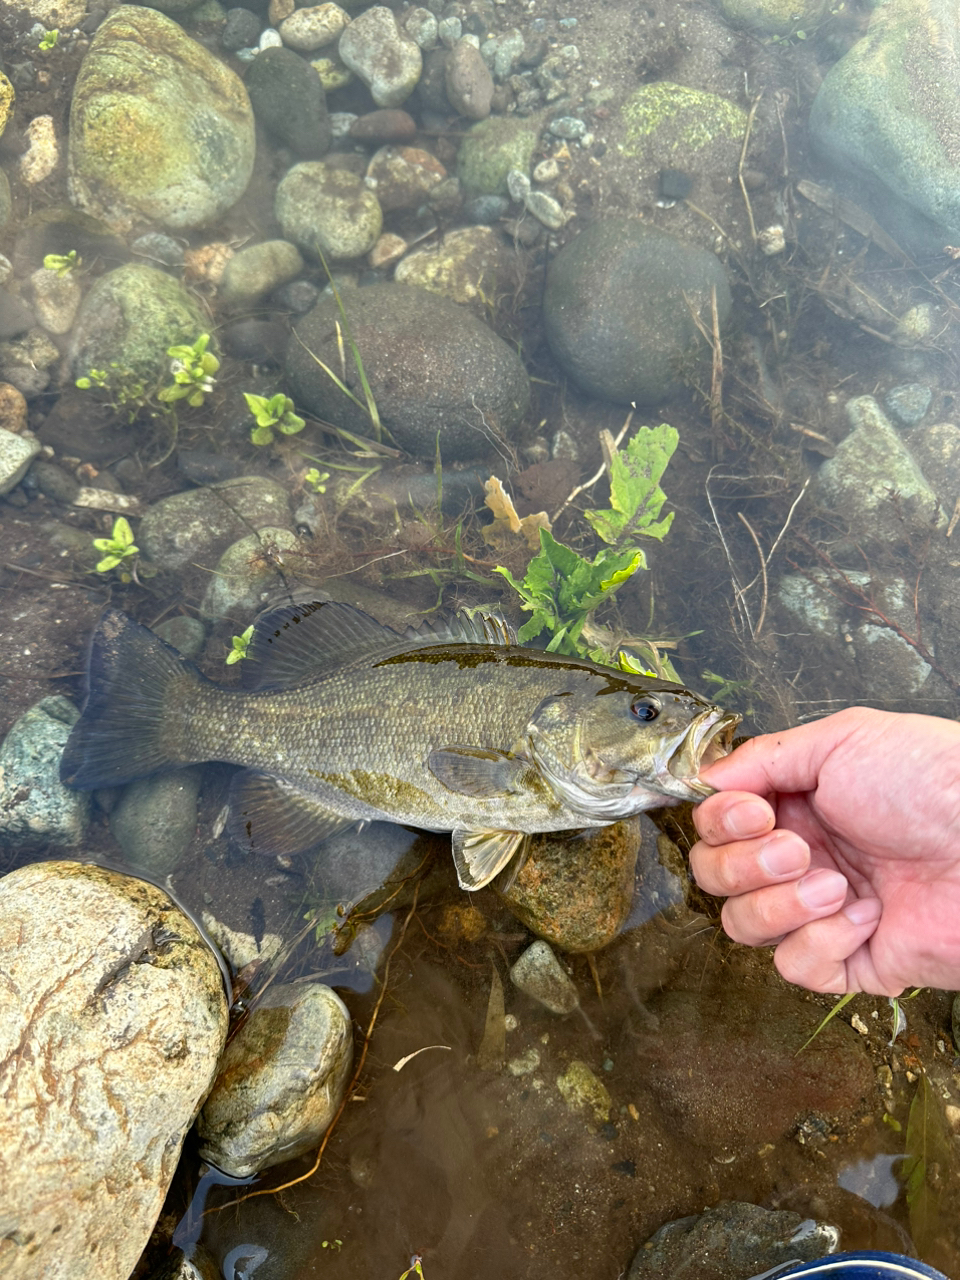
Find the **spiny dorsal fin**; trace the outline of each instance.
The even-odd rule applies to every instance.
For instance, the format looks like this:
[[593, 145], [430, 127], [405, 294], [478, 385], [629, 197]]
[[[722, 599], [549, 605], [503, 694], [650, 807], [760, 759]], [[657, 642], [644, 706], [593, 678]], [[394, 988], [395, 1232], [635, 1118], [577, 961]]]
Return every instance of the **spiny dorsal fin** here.
[[284, 605], [261, 614], [254, 624], [254, 633], [240, 671], [245, 689], [280, 689], [320, 678], [346, 664], [366, 659], [376, 660], [424, 646], [457, 643], [508, 645], [516, 641], [509, 626], [499, 614], [460, 613], [448, 622], [426, 622], [401, 634], [346, 603], [318, 601], [296, 605]]

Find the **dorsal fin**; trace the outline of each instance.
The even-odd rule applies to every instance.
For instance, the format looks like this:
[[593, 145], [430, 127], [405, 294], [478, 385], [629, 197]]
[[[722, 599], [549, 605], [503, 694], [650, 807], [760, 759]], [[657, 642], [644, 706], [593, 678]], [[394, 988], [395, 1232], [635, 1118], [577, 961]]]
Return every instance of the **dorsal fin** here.
[[508, 645], [516, 641], [511, 628], [499, 614], [460, 613], [446, 623], [426, 622], [401, 634], [346, 603], [318, 601], [295, 605], [284, 605], [261, 614], [254, 624], [254, 631], [241, 672], [244, 688], [261, 690], [285, 688], [329, 674], [346, 663], [364, 659], [379, 659], [427, 645], [464, 643]]

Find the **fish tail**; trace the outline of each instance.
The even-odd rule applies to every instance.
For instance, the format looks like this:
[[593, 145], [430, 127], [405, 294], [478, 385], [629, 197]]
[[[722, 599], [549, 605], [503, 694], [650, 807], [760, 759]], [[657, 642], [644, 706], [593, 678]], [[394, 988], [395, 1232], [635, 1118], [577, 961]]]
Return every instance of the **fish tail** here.
[[81, 716], [71, 731], [61, 759], [60, 776], [63, 784], [87, 790], [120, 785], [156, 772], [191, 762], [184, 710], [191, 692], [207, 681], [196, 667], [152, 632], [116, 609], [108, 609], [102, 616], [89, 647], [88, 692]]

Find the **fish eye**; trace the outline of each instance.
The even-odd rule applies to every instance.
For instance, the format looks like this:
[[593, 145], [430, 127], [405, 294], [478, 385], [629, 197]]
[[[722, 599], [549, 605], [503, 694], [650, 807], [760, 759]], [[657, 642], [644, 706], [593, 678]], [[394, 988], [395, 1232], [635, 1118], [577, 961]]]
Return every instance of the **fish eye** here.
[[641, 721], [649, 722], [657, 718], [660, 712], [660, 705], [657, 699], [649, 695], [643, 695], [635, 698], [632, 702], [630, 708], [631, 714]]

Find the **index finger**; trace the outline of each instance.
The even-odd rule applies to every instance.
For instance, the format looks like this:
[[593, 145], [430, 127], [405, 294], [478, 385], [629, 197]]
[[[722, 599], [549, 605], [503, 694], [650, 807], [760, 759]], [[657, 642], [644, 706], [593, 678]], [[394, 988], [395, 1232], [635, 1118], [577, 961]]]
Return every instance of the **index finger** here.
[[803, 792], [815, 789], [824, 762], [830, 754], [854, 736], [866, 730], [871, 737], [882, 730], [886, 713], [866, 708], [850, 708], [819, 720], [776, 733], [760, 735], [738, 746], [730, 755], [715, 762], [701, 772], [701, 779], [720, 791], [739, 790], [769, 796], [777, 792]]

